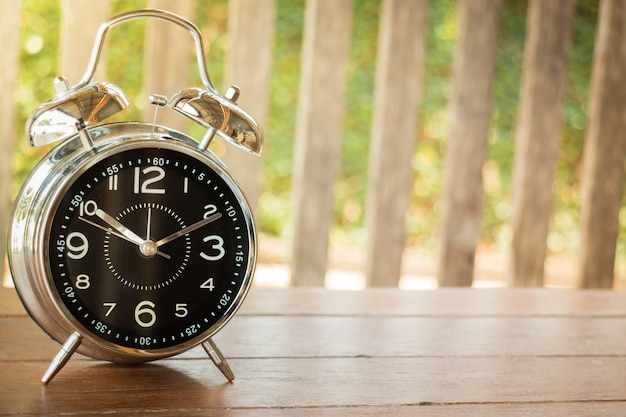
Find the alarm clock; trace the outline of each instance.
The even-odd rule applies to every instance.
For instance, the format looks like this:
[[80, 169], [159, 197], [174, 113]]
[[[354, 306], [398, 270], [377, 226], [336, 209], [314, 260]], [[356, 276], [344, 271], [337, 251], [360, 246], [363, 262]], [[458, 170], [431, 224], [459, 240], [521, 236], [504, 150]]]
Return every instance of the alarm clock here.
[[[201, 35], [195, 24], [166, 11], [148, 9], [117, 15], [100, 26], [85, 76], [73, 87], [61, 76], [55, 80], [56, 96], [38, 107], [27, 120], [26, 135], [32, 147], [60, 142], [35, 166], [19, 192], [13, 208], [8, 244], [9, 265], [18, 295], [32, 319], [62, 347], [41, 380], [46, 385], [75, 352], [100, 360], [125, 363], [143, 362], [170, 357], [200, 344], [230, 382], [235, 376], [211, 338], [235, 315], [251, 285], [256, 259], [256, 235], [251, 211], [239, 185], [216, 155], [207, 148], [216, 135], [245, 151], [260, 154], [263, 136], [258, 124], [235, 103], [240, 91], [232, 86], [223, 96], [216, 91], [207, 72]], [[154, 94], [150, 101], [157, 106], [167, 106], [207, 128], [200, 141], [156, 123], [128, 122], [103, 123], [130, 105], [122, 90], [110, 83], [92, 81], [107, 31], [119, 23], [140, 18], [157, 18], [177, 25], [189, 31], [194, 41], [202, 88], [185, 88], [169, 98]]]

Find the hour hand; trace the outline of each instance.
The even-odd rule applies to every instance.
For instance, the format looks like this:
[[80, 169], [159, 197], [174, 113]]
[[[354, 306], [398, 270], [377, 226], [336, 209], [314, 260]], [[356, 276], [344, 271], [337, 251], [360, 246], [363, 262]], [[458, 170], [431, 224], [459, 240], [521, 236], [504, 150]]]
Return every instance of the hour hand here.
[[129, 241], [138, 245], [144, 244], [145, 240], [141, 238], [129, 229], [122, 224], [116, 219], [105, 212], [101, 209], [96, 209], [96, 215], [113, 228]]

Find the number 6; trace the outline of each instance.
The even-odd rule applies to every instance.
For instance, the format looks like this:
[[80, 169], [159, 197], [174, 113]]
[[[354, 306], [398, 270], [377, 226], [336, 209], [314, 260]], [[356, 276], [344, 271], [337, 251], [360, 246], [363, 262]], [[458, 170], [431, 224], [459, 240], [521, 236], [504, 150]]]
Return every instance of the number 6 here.
[[[156, 305], [150, 301], [142, 301], [136, 306], [135, 313], [135, 319], [138, 325], [145, 328], [153, 326], [156, 322], [156, 314], [153, 309]], [[146, 321], [142, 320], [142, 315], [148, 315], [150, 319]]]

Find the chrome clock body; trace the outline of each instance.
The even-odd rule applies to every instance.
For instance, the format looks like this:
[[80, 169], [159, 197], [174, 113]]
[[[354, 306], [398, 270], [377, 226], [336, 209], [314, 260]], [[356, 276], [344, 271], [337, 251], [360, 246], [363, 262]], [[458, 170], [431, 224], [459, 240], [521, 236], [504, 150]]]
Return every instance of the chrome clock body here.
[[[139, 362], [157, 359], [177, 354], [204, 341], [218, 331], [236, 311], [247, 293], [255, 266], [256, 251], [254, 226], [249, 208], [234, 179], [230, 177], [222, 163], [211, 153], [197, 150], [197, 142], [180, 133], [139, 123], [123, 123], [96, 127], [90, 132], [94, 140], [94, 148], [85, 150], [77, 137], [52, 150], [32, 172], [16, 201], [10, 238], [11, 268], [15, 277], [29, 277], [15, 280], [17, 290], [31, 316], [57, 341], [64, 342], [77, 328], [84, 337], [77, 352], [99, 359], [120, 362]], [[102, 202], [84, 199], [80, 193], [68, 196], [68, 192], [79, 177], [99, 163], [133, 150], [154, 150], [169, 150], [198, 160], [209, 171], [217, 173], [238, 200], [228, 202], [243, 214], [241, 241], [247, 243], [241, 251], [247, 255], [239, 263], [243, 266], [238, 273], [236, 288], [229, 288], [230, 292], [212, 295], [218, 304], [225, 297], [229, 298], [217, 321], [193, 337], [181, 338], [182, 342], [168, 347], [153, 349], [150, 342], [134, 348], [103, 339], [103, 334], [93, 327], [89, 328], [80, 322], [68, 309], [67, 303], [80, 297], [81, 290], [75, 283], [66, 287], [66, 293], [55, 287], [55, 275], [51, 270], [58, 257], [64, 262], [73, 260], [66, 258], [73, 253], [67, 249], [68, 242], [63, 242], [64, 250], [54, 250], [59, 237], [51, 234], [52, 224], [63, 198], [73, 198], [76, 203], [74, 212], [78, 215], [82, 203], [83, 211], [90, 209], [84, 205], [89, 200], [94, 205]], [[88, 249], [98, 258], [106, 258], [101, 245], [106, 241], [121, 239], [109, 232], [86, 223], [85, 228], [92, 228], [95, 236], [102, 235], [101, 241], [88, 243], [94, 247]], [[122, 166], [118, 163], [108, 176], [98, 179], [107, 189], [123, 172], [134, 178], [133, 167]], [[154, 199], [159, 195], [139, 194], [137, 200], [150, 204], [167, 204], [167, 199]], [[113, 292], [117, 286], [123, 289], [124, 285], [112, 276], [105, 277], [101, 273], [99, 279], [108, 279], [107, 285]], [[110, 229], [109, 225], [92, 214], [93, 222]], [[161, 159], [155, 166], [151, 160], [147, 165], [160, 167], [171, 163]], [[122, 207], [139, 203], [120, 201]], [[101, 317], [89, 318], [106, 325]], [[217, 207], [218, 212], [226, 211], [227, 207]], [[206, 305], [207, 315], [214, 306]], [[191, 247], [197, 256], [201, 249]], [[201, 211], [194, 220], [203, 219]], [[138, 251], [135, 255], [138, 259], [143, 255]], [[194, 200], [197, 196], [190, 195], [188, 200]], [[185, 279], [195, 279], [182, 274]], [[137, 291], [150, 293], [148, 289]], [[133, 322], [132, 314], [127, 321]], [[208, 261], [205, 268], [211, 269]], [[234, 279], [234, 277], [216, 279]]]
[[[87, 72], [79, 83], [72, 87], [62, 76], [55, 79], [56, 96], [33, 111], [25, 129], [30, 146], [38, 146], [60, 141], [34, 168], [15, 200], [9, 237], [9, 263], [17, 291], [27, 311], [43, 330], [63, 345], [42, 379], [47, 384], [76, 351], [93, 358], [116, 362], [144, 362], [175, 355], [200, 344], [215, 364], [230, 381], [235, 377], [212, 338], [237, 312], [250, 287], [256, 263], [256, 236], [252, 214], [243, 194], [223, 163], [207, 148], [215, 136], [256, 155], [261, 151], [263, 135], [255, 120], [235, 104], [240, 91], [232, 85], [223, 96], [214, 89], [207, 72], [199, 29], [188, 21], [165, 11], [146, 9], [119, 15], [101, 25]], [[155, 18], [177, 24], [189, 32], [194, 40], [203, 87], [183, 89], [170, 98], [154, 95], [150, 97], [152, 104], [170, 107], [207, 129], [200, 141], [155, 123], [123, 122], [103, 124], [104, 120], [126, 108], [129, 103], [121, 90], [111, 83], [91, 81], [108, 28], [135, 18]]]

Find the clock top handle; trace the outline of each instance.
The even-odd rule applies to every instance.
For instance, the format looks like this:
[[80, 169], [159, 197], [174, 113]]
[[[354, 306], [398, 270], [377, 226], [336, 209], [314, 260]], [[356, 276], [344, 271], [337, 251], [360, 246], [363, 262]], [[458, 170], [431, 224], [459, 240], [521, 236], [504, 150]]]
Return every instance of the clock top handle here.
[[146, 18], [155, 18], [170, 22], [179, 26], [187, 30], [193, 38], [200, 77], [205, 88], [210, 92], [218, 94], [210, 78], [205, 59], [205, 53], [201, 33], [197, 26], [188, 20], [180, 16], [167, 11], [155, 9], [141, 9], [120, 14], [109, 19], [101, 24], [95, 39], [90, 59], [85, 73], [77, 85], [71, 87], [71, 89], [78, 89], [87, 85], [92, 79], [100, 59], [104, 45], [105, 38], [108, 31], [113, 27], [121, 23], [137, 19]]
[[253, 154], [260, 154], [263, 142], [263, 132], [254, 119], [236, 104], [239, 93], [237, 86], [231, 86], [224, 96], [219, 94], [212, 83], [208, 73], [200, 30], [190, 21], [170, 12], [154, 9], [142, 9], [121, 14], [111, 18], [100, 25], [85, 74], [77, 85], [71, 86], [64, 77], [56, 77], [55, 82], [56, 96], [38, 107], [30, 116], [26, 124], [26, 133], [31, 146], [44, 145], [68, 138], [78, 133], [86, 148], [91, 148], [93, 143], [86, 128], [99, 124], [106, 119], [128, 107], [129, 101], [121, 90], [114, 85], [106, 82], [91, 82], [102, 53], [105, 38], [109, 29], [123, 22], [143, 18], [156, 18], [175, 24], [187, 30], [194, 40], [198, 67], [204, 89], [188, 88], [181, 90], [168, 100], [158, 100], [152, 103], [169, 106], [207, 129], [199, 147], [205, 151], [214, 136], [220, 136], [229, 143]]

